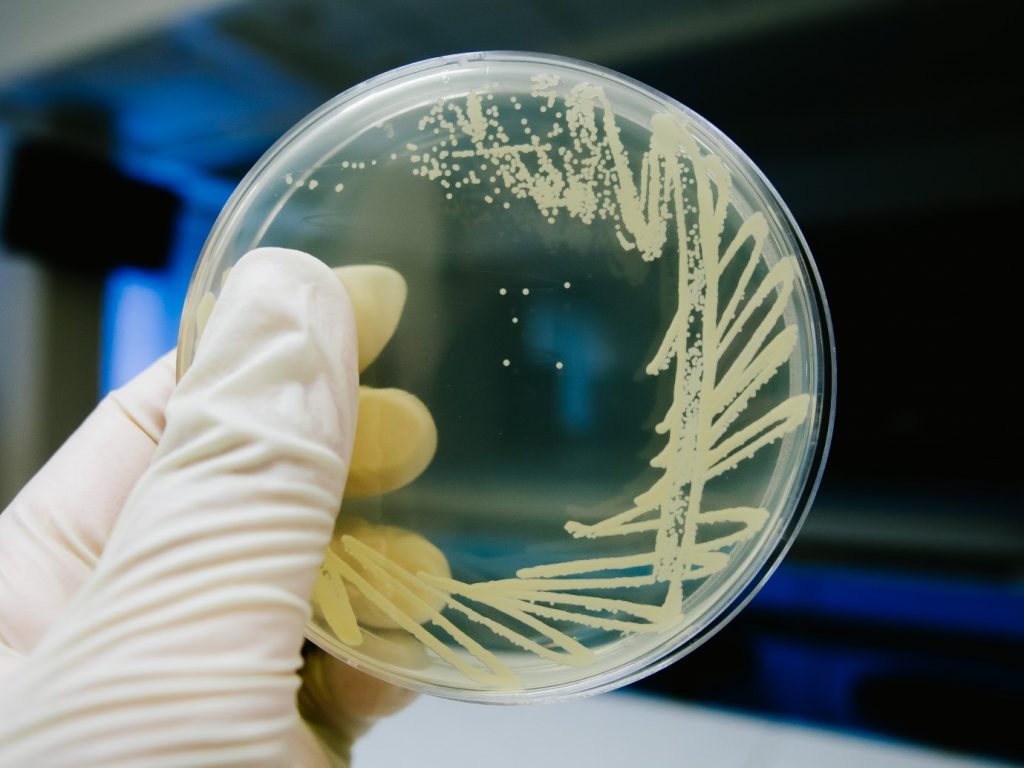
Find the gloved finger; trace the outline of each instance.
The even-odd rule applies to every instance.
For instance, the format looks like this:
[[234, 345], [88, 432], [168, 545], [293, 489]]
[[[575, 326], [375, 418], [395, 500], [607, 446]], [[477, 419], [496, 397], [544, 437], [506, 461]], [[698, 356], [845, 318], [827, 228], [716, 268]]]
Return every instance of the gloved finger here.
[[[317, 728], [317, 733], [337, 755], [347, 762], [352, 743], [370, 728], [375, 721], [401, 710], [416, 698], [416, 692], [385, 682], [334, 658], [322, 650], [311, 646], [307, 651], [302, 676], [303, 683], [298, 696], [299, 711], [306, 720]], [[410, 644], [410, 653], [422, 653], [421, 647]]]
[[[149, 464], [164, 427], [164, 407], [175, 385], [173, 349], [125, 386], [109, 394], [22, 491], [0, 518], [0, 641], [17, 653], [0, 659], [0, 674], [10, 666], [10, 660], [31, 650], [95, 566], [109, 533], [132, 488]], [[406, 281], [396, 271], [380, 266], [352, 266], [333, 270], [353, 299], [361, 369], [370, 364], [395, 332], [406, 296]], [[366, 458], [357, 462], [354, 489], [390, 487], [420, 472], [405, 462], [407, 456], [423, 456], [430, 448], [425, 444], [417, 451], [417, 438], [405, 432], [406, 441], [391, 442], [398, 454], [381, 449], [364, 428], [361, 444], [372, 447], [359, 452]], [[387, 422], [398, 429], [408, 421], [408, 407]], [[367, 424], [380, 423], [379, 408], [370, 407]], [[201, 325], [206, 322], [214, 304], [212, 294]]]
[[[151, 464], [128, 499], [93, 574], [38, 646], [30, 670], [15, 677], [42, 704], [24, 717], [47, 713], [46, 746], [75, 742], [85, 754], [141, 761], [152, 755], [175, 755], [181, 764], [212, 764], [226, 759], [243, 765], [275, 761], [295, 725], [296, 672], [312, 586], [339, 507], [354, 432], [357, 401], [357, 363], [354, 323], [344, 288], [324, 265], [307, 255], [281, 249], [263, 249], [245, 256], [235, 267], [212, 313], [196, 357], [167, 404], [167, 425]], [[43, 727], [34, 721], [22, 723], [16, 712], [13, 726], [22, 732]], [[124, 738], [110, 739], [110, 722], [115, 722]]]
[[442, 592], [423, 584], [419, 577], [423, 574], [448, 580], [452, 575], [447, 559], [441, 550], [422, 535], [401, 527], [374, 523], [354, 517], [343, 517], [336, 524], [334, 537], [328, 550], [314, 594], [315, 605], [329, 628], [342, 643], [354, 647], [362, 646], [364, 638], [363, 628], [409, 630], [428, 621], [444, 608], [447, 598]]
[[109, 394], [0, 515], [0, 639], [19, 654], [29, 652], [94, 568], [115, 521], [130, 492], [150, 462], [164, 428], [164, 407], [174, 387], [174, 356], [172, 351], [122, 388]]
[[[357, 321], [358, 363], [360, 372], [364, 371], [379, 355], [396, 330], [404, 305], [407, 294], [407, 286], [403, 277], [396, 270], [380, 265], [352, 265], [334, 268], [333, 272], [345, 287]], [[213, 292], [207, 292], [200, 301], [196, 313], [197, 334], [201, 337], [217, 299]], [[222, 282], [231, 273], [229, 269], [222, 277]]]
[[[436, 452], [437, 442], [436, 426], [426, 406], [411, 393], [394, 388], [380, 389], [364, 386], [360, 390], [358, 425], [345, 494], [347, 498], [384, 494], [409, 483], [424, 471]], [[345, 286], [352, 303], [357, 322], [360, 372], [364, 371], [379, 355], [396, 330], [407, 294], [405, 279], [392, 268], [375, 265], [355, 265], [333, 269], [335, 274]], [[372, 323], [363, 319], [373, 317]]]
[[[335, 274], [345, 287], [351, 302], [357, 322], [357, 336], [359, 352], [359, 371], [364, 371], [379, 355], [396, 330], [407, 295], [407, 288], [404, 278], [394, 269], [377, 265], [355, 265], [333, 268]], [[374, 322], [363, 322], [363, 318], [374, 317]]]
[[[410, 482], [426, 468], [436, 451], [437, 439], [436, 428], [428, 410], [415, 396], [402, 390], [361, 387], [357, 433], [345, 493], [348, 498], [378, 495], [394, 490]], [[355, 315], [360, 371], [364, 371], [379, 355], [397, 328], [407, 295], [406, 281], [396, 270], [379, 265], [355, 265], [334, 268], [333, 272], [346, 288]], [[201, 336], [216, 300], [211, 292], [203, 297], [197, 317], [197, 327]]]
[[345, 491], [346, 498], [380, 495], [397, 489], [409, 483], [421, 474], [431, 462], [437, 447], [437, 430], [430, 412], [420, 400], [410, 393], [400, 389], [390, 388], [379, 389], [363, 386], [360, 391], [358, 424], [350, 469]]

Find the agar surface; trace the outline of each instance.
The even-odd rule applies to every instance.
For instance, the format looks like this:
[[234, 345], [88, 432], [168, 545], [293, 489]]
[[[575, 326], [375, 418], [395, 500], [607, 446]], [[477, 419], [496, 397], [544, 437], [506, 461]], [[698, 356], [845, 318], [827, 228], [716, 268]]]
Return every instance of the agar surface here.
[[[672, 402], [655, 432], [666, 436], [663, 450], [650, 462], [661, 475], [630, 507], [595, 523], [568, 521], [564, 529], [572, 538], [648, 537], [649, 545], [640, 554], [583, 558], [519, 569], [515, 577], [475, 583], [409, 569], [350, 535], [340, 536], [339, 556], [328, 557], [318, 592], [323, 612], [343, 643], [356, 648], [363, 640], [348, 599], [330, 600], [351, 588], [463, 677], [467, 686], [517, 691], [523, 680], [495, 654], [451, 619], [457, 614], [525, 652], [562, 666], [584, 668], [596, 661], [597, 654], [563, 630], [571, 625], [624, 635], [677, 631], [684, 623], [684, 585], [722, 571], [736, 555], [737, 546], [763, 530], [771, 512], [756, 506], [704, 509], [705, 485], [803, 424], [811, 407], [810, 394], [790, 396], [756, 417], [740, 418], [757, 392], [789, 361], [797, 342], [797, 329], [785, 319], [797, 272], [793, 255], [768, 265], [763, 254], [769, 223], [760, 211], [747, 216], [729, 242], [722, 243], [733, 182], [723, 161], [700, 148], [681, 115], [661, 113], [652, 116], [649, 145], [641, 158], [631, 158], [622, 141], [614, 112], [601, 87], [584, 83], [560, 95], [556, 76], [534, 77], [531, 96], [547, 124], [533, 127], [521, 114], [523, 98], [508, 98], [515, 120], [504, 120], [493, 93], [437, 101], [419, 121], [420, 131], [432, 131], [437, 140], [429, 146], [406, 145], [413, 175], [438, 184], [448, 198], [476, 190], [487, 205], [503, 196], [530, 202], [550, 224], [564, 214], [588, 226], [598, 220], [611, 221], [618, 246], [650, 263], [667, 255], [678, 260], [677, 308], [657, 352], [645, 370], [649, 376], [673, 375]], [[658, 585], [663, 596], [657, 604], [621, 598], [621, 594]], [[731, 264], [736, 287], [721, 291], [724, 272]]]

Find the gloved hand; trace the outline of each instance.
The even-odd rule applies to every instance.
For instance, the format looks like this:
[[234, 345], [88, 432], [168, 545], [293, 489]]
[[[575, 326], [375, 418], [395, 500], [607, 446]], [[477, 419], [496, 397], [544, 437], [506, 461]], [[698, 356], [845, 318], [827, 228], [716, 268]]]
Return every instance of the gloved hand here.
[[[170, 355], [105, 400], [0, 516], [0, 764], [5, 766], [122, 765], [330, 765], [346, 762], [350, 742], [370, 721], [403, 705], [412, 695], [364, 675], [314, 649], [303, 659], [300, 652], [312, 589], [339, 507], [353, 444], [358, 398], [358, 368], [354, 317], [345, 289], [328, 268], [305, 253], [263, 248], [239, 260], [216, 303], [193, 364], [176, 387]], [[361, 327], [391, 326], [399, 311], [384, 295], [379, 302], [361, 301]]]

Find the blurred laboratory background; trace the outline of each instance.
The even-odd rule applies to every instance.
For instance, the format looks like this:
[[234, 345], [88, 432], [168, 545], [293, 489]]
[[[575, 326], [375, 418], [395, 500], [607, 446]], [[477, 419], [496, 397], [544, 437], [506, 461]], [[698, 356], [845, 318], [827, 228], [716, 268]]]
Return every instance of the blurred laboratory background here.
[[490, 49], [530, 50], [579, 58], [631, 75], [695, 109], [729, 135], [771, 179], [804, 229], [831, 303], [839, 363], [838, 412], [830, 462], [812, 512], [786, 561], [745, 612], [696, 652], [632, 688], [651, 696], [985, 758], [1024, 762], [1024, 534], [1019, 363], [1022, 145], [1019, 3], [969, 0], [524, 0], [496, 3], [447, 0], [1, 0], [0, 25], [0, 509], [101, 398], [175, 344], [181, 307], [193, 266], [219, 210], [245, 172], [289, 126], [339, 91], [396, 66], [441, 54]]

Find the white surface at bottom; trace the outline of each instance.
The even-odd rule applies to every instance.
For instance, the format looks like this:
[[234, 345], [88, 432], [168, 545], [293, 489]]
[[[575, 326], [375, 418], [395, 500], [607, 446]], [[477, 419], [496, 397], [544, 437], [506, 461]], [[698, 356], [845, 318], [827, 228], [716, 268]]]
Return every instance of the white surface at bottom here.
[[652, 766], [685, 766], [689, 768], [962, 768], [997, 765], [986, 761], [717, 711], [625, 693], [615, 693], [567, 703], [510, 707], [460, 703], [424, 696], [400, 714], [381, 722], [354, 748], [353, 768], [464, 768], [497, 768], [529, 766], [564, 768], [614, 766], [645, 768]]

